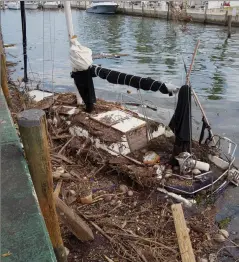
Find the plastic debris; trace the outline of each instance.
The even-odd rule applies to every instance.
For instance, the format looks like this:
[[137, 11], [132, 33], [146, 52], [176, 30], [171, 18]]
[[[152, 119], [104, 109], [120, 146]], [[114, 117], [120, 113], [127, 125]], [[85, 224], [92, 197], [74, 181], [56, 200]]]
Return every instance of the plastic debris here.
[[156, 153], [152, 151], [148, 151], [145, 155], [143, 159], [143, 163], [145, 164], [152, 165], [158, 163], [160, 160], [160, 156]]

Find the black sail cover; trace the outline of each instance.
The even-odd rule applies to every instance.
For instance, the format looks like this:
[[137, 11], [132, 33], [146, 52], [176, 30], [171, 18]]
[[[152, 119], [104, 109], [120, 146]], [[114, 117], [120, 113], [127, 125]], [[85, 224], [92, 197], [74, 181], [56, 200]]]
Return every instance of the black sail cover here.
[[73, 78], [79, 92], [86, 106], [86, 111], [90, 113], [93, 109], [93, 105], [96, 101], [95, 91], [93, 82], [92, 77], [99, 77], [106, 80], [111, 83], [116, 84], [125, 85], [133, 87], [139, 89], [151, 91], [159, 91], [164, 94], [169, 94], [169, 96], [172, 96], [172, 91], [168, 90], [165, 84], [159, 81], [154, 80], [150, 78], [145, 78], [141, 77], [118, 72], [113, 70], [108, 69], [95, 65], [93, 65], [86, 70], [82, 71], [71, 72], [71, 77]]
[[94, 85], [91, 73], [90, 68], [88, 70], [73, 72], [71, 73], [71, 77], [74, 78], [74, 81], [77, 88], [86, 106], [86, 111], [90, 113], [93, 109], [94, 102], [95, 103], [96, 103], [96, 99]]
[[184, 151], [190, 152], [190, 145], [192, 137], [191, 130], [192, 130], [191, 111], [191, 89], [188, 85], [184, 85], [180, 88], [178, 96], [178, 100], [175, 112], [169, 124], [170, 129], [174, 132], [176, 138], [175, 141], [174, 151], [173, 156], [175, 156], [182, 152], [186, 152]]
[[117, 84], [130, 86], [135, 88], [144, 90], [149, 91], [155, 91], [153, 92], [159, 91], [164, 94], [169, 94], [169, 96], [172, 96], [172, 92], [168, 90], [167, 86], [163, 83], [159, 81], [154, 80], [150, 78], [145, 78], [128, 74], [119, 72], [101, 67], [96, 65], [92, 65], [91, 68], [91, 72], [93, 77], [97, 76], [103, 79], [105, 79], [109, 82], [113, 84]]

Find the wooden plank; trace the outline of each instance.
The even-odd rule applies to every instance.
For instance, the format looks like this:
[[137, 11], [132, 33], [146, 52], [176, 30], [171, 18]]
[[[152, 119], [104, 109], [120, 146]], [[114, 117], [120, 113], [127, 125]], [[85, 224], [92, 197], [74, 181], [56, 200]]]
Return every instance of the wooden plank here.
[[62, 221], [69, 229], [79, 240], [84, 241], [94, 240], [94, 236], [92, 231], [85, 221], [79, 217], [76, 213], [63, 202], [60, 198], [56, 197], [55, 200], [57, 211], [59, 216]]
[[173, 204], [171, 207], [172, 210], [175, 227], [178, 240], [179, 247], [182, 260], [182, 262], [196, 262], [192, 247], [190, 238], [183, 211], [182, 206], [181, 204]]

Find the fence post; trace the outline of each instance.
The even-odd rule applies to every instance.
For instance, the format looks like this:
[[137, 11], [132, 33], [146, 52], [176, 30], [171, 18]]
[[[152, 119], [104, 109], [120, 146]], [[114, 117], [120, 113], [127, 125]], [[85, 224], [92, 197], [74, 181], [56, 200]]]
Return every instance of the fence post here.
[[34, 186], [40, 206], [50, 237], [56, 257], [58, 262], [66, 262], [67, 260], [59, 225], [53, 194], [53, 182], [51, 166], [50, 154], [47, 136], [47, 127], [45, 114], [43, 110], [35, 109], [29, 109], [31, 110], [26, 110], [18, 114], [18, 121], [19, 129], [24, 148], [25, 153]]

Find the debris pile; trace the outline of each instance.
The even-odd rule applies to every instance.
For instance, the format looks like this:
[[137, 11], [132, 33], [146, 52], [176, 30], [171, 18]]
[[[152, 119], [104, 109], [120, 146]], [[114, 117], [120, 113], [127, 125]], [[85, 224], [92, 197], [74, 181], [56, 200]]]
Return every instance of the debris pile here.
[[[78, 215], [87, 221], [94, 230], [95, 239], [93, 243], [83, 243], [73, 236], [66, 225], [62, 224], [64, 242], [69, 251], [68, 261], [115, 261], [145, 261], [181, 261], [171, 209], [172, 199], [154, 190], [162, 181], [162, 175], [169, 178], [173, 172], [178, 172], [167, 165], [163, 170], [162, 165], [168, 161], [170, 152], [172, 152], [173, 142], [173, 137], [161, 136], [150, 141], [148, 148], [140, 150], [128, 155], [113, 155], [108, 152], [97, 147], [90, 137], [78, 136], [70, 133], [71, 127], [77, 125], [88, 130], [91, 135], [101, 137], [105, 143], [109, 144], [116, 141], [118, 133], [104, 125], [91, 121], [88, 114], [84, 112], [83, 106], [76, 107], [76, 97], [72, 94], [62, 94], [49, 97], [33, 106], [45, 110], [47, 118], [54, 182], [60, 198]], [[207, 256], [214, 248], [214, 236], [217, 232], [214, 227], [214, 217], [209, 217], [206, 213], [194, 214], [186, 214], [195, 255], [200, 257]], [[103, 112], [116, 109], [125, 110], [119, 104], [98, 100], [94, 112]], [[195, 149], [195, 153], [204, 155], [203, 149]], [[162, 149], [160, 158], [156, 152], [156, 147]]]

